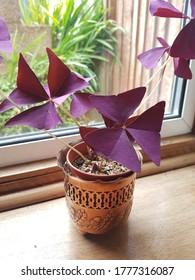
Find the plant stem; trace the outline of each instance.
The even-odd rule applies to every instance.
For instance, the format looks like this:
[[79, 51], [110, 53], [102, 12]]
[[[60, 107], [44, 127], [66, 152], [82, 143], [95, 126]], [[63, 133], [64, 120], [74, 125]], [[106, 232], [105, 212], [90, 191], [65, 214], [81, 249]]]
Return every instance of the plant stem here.
[[160, 71], [162, 70], [162, 74], [158, 82], [155, 86], [151, 92], [141, 103], [136, 109], [134, 112], [135, 113], [142, 107], [155, 91], [157, 87], [158, 87], [161, 82], [164, 75], [165, 70], [168, 62], [170, 58], [170, 56], [168, 56], [164, 64], [155, 72], [145, 84], [144, 86], [147, 86]]
[[[170, 56], [168, 56], [164, 64], [160, 66], [160, 67], [149, 79], [145, 84], [144, 86], [147, 86], [159, 72], [164, 68], [165, 69], [170, 58]], [[164, 71], [163, 69], [163, 73], [164, 75]]]
[[[147, 102], [147, 101], [152, 95], [155, 91], [157, 87], [158, 87], [162, 80], [163, 76], [163, 73], [158, 82], [148, 96], [145, 98], [143, 103], [141, 104], [139, 105], [141, 106], [137, 106], [139, 107], [135, 110], [138, 111], [143, 104]], [[164, 71], [163, 72], [164, 74]]]
[[62, 140], [52, 133], [47, 130], [44, 129], [42, 130], [53, 138], [57, 140], [67, 147], [68, 148], [75, 151], [85, 162], [89, 160], [76, 149], [72, 146]]
[[13, 101], [12, 100], [12, 99], [7, 96], [0, 90], [0, 95], [4, 97], [3, 98], [7, 99], [9, 102], [10, 102], [17, 108], [21, 111], [21, 108]]
[[72, 120], [76, 125], [76, 126], [80, 127], [80, 125], [74, 117], [61, 105], [56, 102], [57, 101], [52, 100], [52, 102], [62, 110], [68, 117], [72, 119]]

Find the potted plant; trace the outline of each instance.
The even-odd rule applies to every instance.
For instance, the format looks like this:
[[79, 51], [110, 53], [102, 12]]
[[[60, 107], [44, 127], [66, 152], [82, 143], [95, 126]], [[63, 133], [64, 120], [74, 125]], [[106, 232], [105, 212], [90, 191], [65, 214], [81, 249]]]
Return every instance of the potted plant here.
[[[135, 145], [140, 146], [156, 165], [160, 165], [160, 132], [164, 114], [165, 102], [161, 101], [151, 107], [138, 116], [137, 111], [144, 97], [147, 87], [138, 87], [116, 95], [98, 95], [80, 92], [89, 85], [90, 78], [84, 78], [72, 72], [55, 54], [51, 49], [47, 48], [47, 52], [49, 60], [48, 79], [47, 85], [42, 86], [35, 74], [28, 65], [21, 53], [18, 65], [17, 87], [12, 92], [0, 105], [0, 113], [15, 106], [19, 108], [21, 112], [6, 122], [5, 126], [22, 125], [28, 125], [45, 131], [54, 137], [48, 130], [63, 122], [58, 113], [59, 108], [78, 125], [81, 139], [77, 145], [64, 143], [65, 147], [58, 155], [58, 162], [65, 174], [65, 189], [66, 199], [70, 214], [74, 223], [82, 233], [102, 234], [112, 229], [128, 218], [132, 206], [134, 185], [136, 174], [141, 171], [142, 158]], [[192, 77], [187, 61], [194, 58], [195, 52], [191, 46], [194, 36], [189, 36], [195, 28], [193, 18], [181, 31], [171, 47], [162, 37], [158, 39], [162, 46], [143, 53], [137, 58], [148, 68], [154, 68], [162, 55], [167, 53], [168, 57], [173, 57], [176, 75], [185, 78]], [[187, 17], [169, 3], [161, 0], [150, 0], [150, 12], [155, 16], [178, 17], [183, 18]], [[103, 127], [84, 126], [79, 124], [77, 118], [94, 107], [101, 115], [104, 123]], [[69, 112], [62, 105], [71, 94], [72, 98]], [[195, 12], [195, 0], [191, 1], [192, 16]], [[21, 110], [21, 106], [32, 105], [28, 110]], [[182, 41], [186, 42], [185, 46]]]

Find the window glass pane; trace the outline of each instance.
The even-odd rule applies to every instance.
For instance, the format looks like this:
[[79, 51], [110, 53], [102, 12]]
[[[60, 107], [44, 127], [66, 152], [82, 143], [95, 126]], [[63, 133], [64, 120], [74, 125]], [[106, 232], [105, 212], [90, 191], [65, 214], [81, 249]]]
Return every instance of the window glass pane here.
[[[100, 49], [92, 55], [97, 55], [103, 59], [109, 59], [110, 63], [95, 60], [95, 67], [89, 68], [87, 62], [86, 52], [77, 53], [67, 58], [66, 63], [76, 72], [82, 69], [81, 74], [86, 77], [91, 76], [95, 72], [100, 79], [92, 81], [91, 91], [98, 92], [102, 94], [117, 94], [132, 88], [148, 84], [148, 95], [154, 90], [155, 86], [159, 81], [161, 77], [161, 72], [155, 75], [152, 82], [148, 83], [149, 79], [157, 72], [157, 69], [151, 70], [144, 69], [140, 62], [137, 59], [137, 55], [147, 50], [159, 45], [156, 40], [156, 36], [162, 36], [170, 45], [177, 34], [182, 21], [178, 19], [171, 19], [167, 20], [162, 18], [153, 17], [148, 13], [149, 5], [149, 1], [143, 0], [136, 1], [108, 0], [103, 3], [107, 8], [111, 8], [107, 15], [107, 18], [116, 20], [117, 23], [124, 28], [125, 34], [119, 30], [114, 33], [118, 41], [117, 45], [118, 53], [118, 57], [121, 63], [115, 63], [113, 68], [113, 58], [111, 48], [107, 46], [107, 53], [104, 48], [100, 48], [101, 44], [96, 46]], [[163, 80], [154, 93], [145, 104], [140, 108], [140, 112], [160, 100], [166, 100], [166, 116], [170, 118], [179, 115], [181, 103], [183, 99], [182, 90], [185, 84], [181, 79], [173, 80], [173, 64], [170, 59], [166, 68]], [[25, 55], [36, 74], [40, 78], [42, 83], [46, 82], [47, 69], [48, 65], [46, 56], [40, 61], [33, 55], [39, 53], [40, 49], [44, 49], [41, 44], [48, 44], [43, 39], [38, 36], [28, 43], [25, 50]], [[35, 138], [33, 133], [37, 131], [29, 127], [20, 127], [0, 128], [0, 142], [5, 143], [6, 138], [10, 143], [16, 138], [14, 134], [25, 135], [25, 138], [19, 138], [19, 141], [23, 140], [28, 141], [31, 137]], [[7, 82], [3, 81], [7, 75], [1, 77], [1, 86], [2, 90], [9, 92], [15, 87], [14, 78]], [[65, 133], [71, 133], [70, 128], [74, 127], [73, 134], [76, 130], [74, 124], [66, 117], [64, 126], [58, 126], [57, 133], [61, 135], [61, 127], [65, 128]], [[29, 18], [32, 14], [28, 13], [25, 5], [28, 1], [21, 1], [21, 9], [23, 9], [23, 20], [29, 24], [32, 24], [34, 19]], [[0, 123], [1, 126], [9, 117], [17, 112], [17, 108], [1, 114]], [[87, 121], [90, 119], [99, 122], [100, 120], [95, 112], [88, 112], [81, 121]], [[86, 32], [92, 27], [88, 26], [77, 36], [83, 36], [90, 40], [92, 35], [94, 36], [94, 28], [86, 37]], [[174, 0], [170, 2], [180, 10], [183, 9], [184, 0], [178, 1]], [[62, 32], [51, 39], [55, 46], [57, 38], [64, 32], [64, 29], [55, 29], [54, 32]], [[51, 23], [51, 19], [47, 19], [46, 15], [42, 14], [41, 23]], [[12, 29], [12, 37], [17, 43], [17, 33]], [[71, 40], [65, 43], [69, 44], [77, 37], [72, 35]], [[16, 76], [17, 69], [15, 64], [15, 71], [8, 76], [11, 78], [11, 74]], [[98, 6], [94, 13], [90, 13], [95, 17], [97, 16]], [[46, 136], [39, 132], [37, 136], [42, 138]], [[159, 62], [158, 68], [166, 61]], [[36, 52], [34, 48], [31, 48], [31, 44], [36, 46]], [[79, 19], [78, 17], [77, 25], [75, 32], [78, 28]], [[64, 105], [69, 106], [70, 100]], [[64, 0], [58, 2], [64, 5]], [[88, 1], [90, 6], [94, 1]], [[165, 30], [165, 34], [163, 34], [164, 26], [166, 26]], [[108, 39], [103, 42], [110, 43]], [[52, 10], [53, 6], [47, 8]], [[83, 58], [77, 61], [78, 57]], [[116, 28], [115, 24], [112, 28]], [[98, 17], [97, 21], [101, 20]]]
[[[126, 31], [126, 36], [118, 32], [117, 37], [119, 41], [119, 45], [118, 52], [122, 63], [122, 67], [116, 64], [114, 68], [112, 79], [109, 84], [110, 92], [117, 93], [127, 90], [131, 88], [147, 84], [147, 83], [150, 78], [165, 62], [165, 58], [160, 61], [157, 69], [152, 70], [148, 70], [142, 67], [141, 63], [136, 59], [136, 56], [152, 48], [161, 46], [155, 37], [162, 37], [171, 45], [178, 32], [181, 25], [181, 19], [169, 19], [156, 17], [152, 17], [148, 11], [149, 9], [149, 1], [142, 0], [136, 1], [120, 1], [108, 1], [110, 6], [115, 5], [115, 10], [111, 10], [110, 14], [117, 22], [123, 26]], [[170, 113], [172, 108], [172, 97], [174, 83], [173, 74], [173, 63], [170, 59], [166, 68], [163, 80], [147, 103], [142, 108], [142, 110], [148, 107], [152, 104], [162, 99], [166, 100], [166, 113]], [[152, 82], [148, 84], [148, 96], [160, 80], [162, 71], [153, 78]], [[183, 10], [184, 0], [180, 1], [172, 0], [174, 1], [169, 1], [179, 9], [177, 10]]]

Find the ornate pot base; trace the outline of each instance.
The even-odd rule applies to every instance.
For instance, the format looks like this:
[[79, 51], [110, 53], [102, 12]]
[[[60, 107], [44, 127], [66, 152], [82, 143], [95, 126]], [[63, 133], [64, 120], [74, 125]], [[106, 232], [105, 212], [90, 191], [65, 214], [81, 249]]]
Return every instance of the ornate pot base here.
[[134, 182], [136, 177], [135, 173], [130, 176], [126, 178], [119, 178], [113, 181], [108, 182], [102, 181], [86, 181], [79, 178], [75, 177], [65, 174], [65, 188], [66, 200], [70, 215], [74, 224], [78, 229], [81, 233], [102, 234], [107, 232], [118, 226], [125, 221], [126, 221], [130, 213], [133, 201]]

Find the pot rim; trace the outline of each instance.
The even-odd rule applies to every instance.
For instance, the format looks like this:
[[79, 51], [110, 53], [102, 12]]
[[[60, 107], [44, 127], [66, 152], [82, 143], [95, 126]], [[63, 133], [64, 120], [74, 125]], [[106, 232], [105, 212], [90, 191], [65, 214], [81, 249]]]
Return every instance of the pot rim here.
[[[119, 178], [126, 178], [130, 176], [135, 173], [131, 170], [130, 170], [116, 174], [111, 175], [107, 175], [93, 174], [82, 171], [73, 166], [72, 162], [75, 158], [79, 157], [78, 156], [75, 151], [70, 149], [71, 150], [68, 150], [66, 157], [67, 163], [69, 166], [73, 177], [75, 176], [87, 181], [105, 181], [103, 182], [109, 181], [107, 182], [115, 181]], [[74, 148], [79, 150], [80, 151], [78, 148], [79, 146], [81, 149], [81, 146], [85, 145], [86, 148], [86, 144], [83, 140], [83, 142], [77, 143], [78, 144], [74, 145]], [[75, 154], [75, 156], [72, 161], [70, 160], [71, 154]]]
[[[71, 173], [67, 172], [65, 168], [63, 166], [63, 171], [65, 174], [65, 176], [69, 177], [75, 180], [81, 181], [82, 182], [93, 183], [97, 183], [101, 182], [99, 183], [109, 184], [113, 182], [115, 183], [115, 182], [123, 180], [125, 181], [126, 180], [130, 177], [136, 177], [136, 173], [134, 172], [133, 172], [130, 174], [126, 176], [121, 177], [121, 176], [115, 179], [111, 180], [102, 180], [98, 179], [94, 180], [88, 180], [81, 178], [80, 177], [76, 175], [72, 175]], [[108, 176], [107, 174], [106, 176]]]

